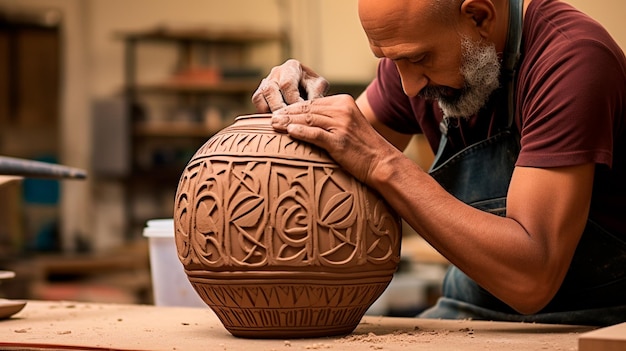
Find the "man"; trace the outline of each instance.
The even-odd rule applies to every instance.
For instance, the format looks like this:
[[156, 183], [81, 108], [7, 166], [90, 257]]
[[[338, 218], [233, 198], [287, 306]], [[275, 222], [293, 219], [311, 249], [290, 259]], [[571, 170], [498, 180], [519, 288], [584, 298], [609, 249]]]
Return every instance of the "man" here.
[[[605, 325], [626, 321], [626, 191], [623, 179], [626, 172], [626, 60], [623, 53], [601, 26], [569, 5], [553, 0], [359, 0], [359, 15], [373, 53], [381, 59], [376, 78], [356, 101], [345, 95], [322, 97], [329, 83], [308, 68], [293, 60], [273, 69], [252, 97], [259, 112], [273, 111], [272, 127], [325, 149], [342, 167], [384, 196], [390, 205], [424, 238], [454, 265], [445, 277], [442, 299], [422, 317], [479, 319]], [[430, 175], [402, 154], [413, 133], [423, 133], [438, 156]], [[300, 96], [299, 89], [306, 90], [306, 96]]]

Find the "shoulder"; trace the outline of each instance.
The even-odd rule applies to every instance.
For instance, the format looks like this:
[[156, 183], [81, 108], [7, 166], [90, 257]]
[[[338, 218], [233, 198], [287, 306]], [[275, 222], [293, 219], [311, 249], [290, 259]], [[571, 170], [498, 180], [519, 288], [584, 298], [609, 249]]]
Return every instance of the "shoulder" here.
[[520, 156], [521, 162], [533, 166], [562, 166], [588, 162], [605, 163], [610, 165], [613, 129], [617, 119], [623, 119], [626, 94], [626, 59], [621, 49], [602, 26], [589, 17], [564, 2], [536, 0], [531, 3], [524, 23], [523, 56], [519, 71], [517, 105], [521, 116], [522, 152]]
[[604, 75], [612, 73], [626, 74], [626, 60], [621, 49], [606, 30], [597, 22], [585, 14], [577, 10], [568, 4], [557, 1], [535, 0], [531, 4], [524, 22], [523, 45], [523, 57], [520, 73], [521, 79], [533, 79], [550, 78], [555, 75], [591, 74], [591, 78], [595, 77], [604, 78]]

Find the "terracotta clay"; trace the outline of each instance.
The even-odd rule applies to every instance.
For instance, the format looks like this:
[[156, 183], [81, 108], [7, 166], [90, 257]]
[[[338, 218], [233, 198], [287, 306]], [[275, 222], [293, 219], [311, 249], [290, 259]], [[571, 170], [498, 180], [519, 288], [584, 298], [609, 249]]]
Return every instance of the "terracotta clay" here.
[[270, 125], [270, 115], [248, 115], [238, 117], [235, 123], [216, 134], [200, 148], [185, 168], [179, 183], [175, 201], [174, 217], [175, 235], [178, 254], [190, 281], [200, 296], [217, 315], [228, 331], [236, 336], [258, 338], [285, 338], [330, 336], [351, 333], [358, 324], [368, 308], [386, 289], [399, 262], [401, 232], [399, 219], [381, 197], [344, 171], [322, 149], [291, 139], [288, 135], [275, 132]]

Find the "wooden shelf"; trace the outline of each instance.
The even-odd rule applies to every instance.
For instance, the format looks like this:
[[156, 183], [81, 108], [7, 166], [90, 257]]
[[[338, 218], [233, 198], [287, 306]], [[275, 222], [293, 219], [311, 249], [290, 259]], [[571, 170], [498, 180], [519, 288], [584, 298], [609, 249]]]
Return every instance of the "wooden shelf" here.
[[141, 84], [134, 87], [138, 92], [151, 93], [202, 93], [225, 94], [235, 94], [239, 93], [243, 94], [248, 93], [251, 95], [257, 87], [260, 81], [259, 79], [249, 79], [244, 80], [225, 80], [214, 82], [176, 82], [178, 81], [145, 84]]
[[140, 31], [121, 32], [116, 34], [123, 39], [128, 40], [156, 41], [203, 42], [231, 44], [235, 43], [246, 44], [271, 41], [284, 40], [286, 36], [284, 33], [277, 31], [272, 31], [252, 29], [231, 29], [217, 28], [213, 29], [207, 28], [182, 28], [178, 29], [163, 27], [157, 27], [157, 28]]
[[206, 137], [207, 139], [218, 131], [210, 129], [200, 123], [184, 122], [150, 122], [148, 123], [144, 122], [142, 123], [136, 123], [134, 127], [134, 132], [135, 136], [152, 137]]

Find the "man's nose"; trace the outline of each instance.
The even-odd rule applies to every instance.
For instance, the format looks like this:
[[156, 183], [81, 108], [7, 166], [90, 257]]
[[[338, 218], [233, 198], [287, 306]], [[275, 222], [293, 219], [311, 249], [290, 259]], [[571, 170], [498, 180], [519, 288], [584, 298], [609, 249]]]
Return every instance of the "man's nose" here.
[[400, 75], [403, 89], [405, 94], [410, 97], [418, 95], [421, 90], [428, 85], [428, 79], [425, 75], [422, 69], [417, 65], [411, 63], [407, 61], [397, 61], [396, 66]]

